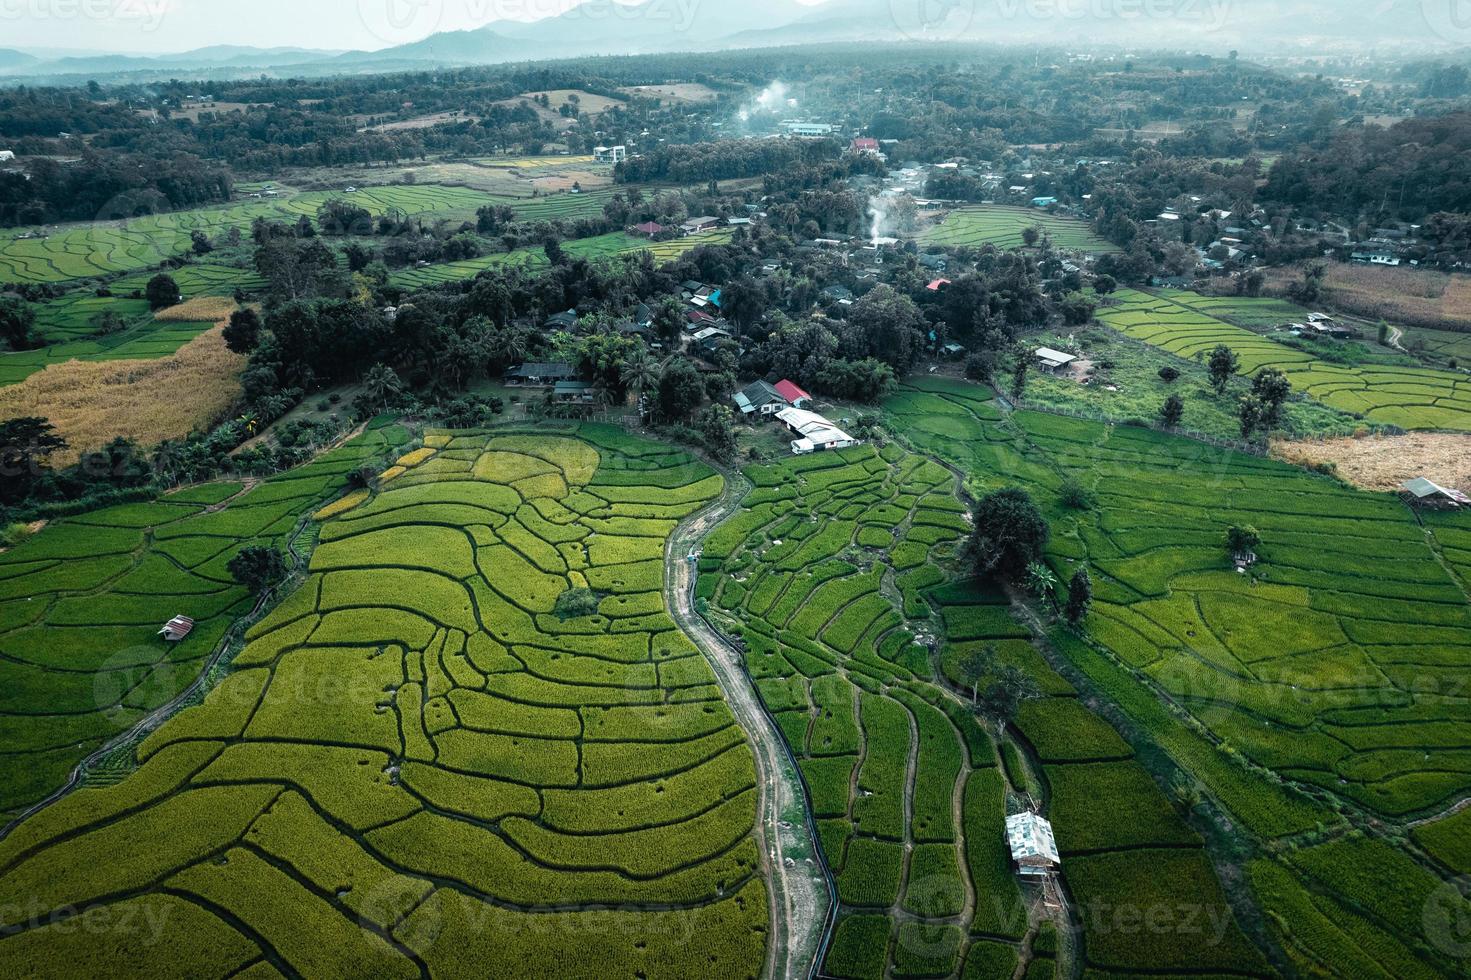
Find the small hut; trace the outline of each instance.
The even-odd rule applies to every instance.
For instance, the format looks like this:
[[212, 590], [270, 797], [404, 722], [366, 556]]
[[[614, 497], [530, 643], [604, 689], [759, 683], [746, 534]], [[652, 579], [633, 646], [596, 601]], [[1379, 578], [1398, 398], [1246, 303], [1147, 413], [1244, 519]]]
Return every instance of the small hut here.
[[166, 642], [175, 643], [182, 641], [191, 633], [195, 625], [195, 621], [190, 617], [179, 615], [171, 619], [157, 632]]
[[1045, 877], [1060, 869], [1060, 858], [1051, 824], [1039, 815], [1027, 812], [1008, 816], [1006, 823], [1008, 841], [1012, 858], [1020, 875], [1027, 877]]
[[1437, 509], [1457, 509], [1461, 507], [1471, 506], [1471, 498], [1459, 491], [1441, 486], [1426, 478], [1422, 477], [1406, 482], [1402, 487], [1402, 494], [1411, 505]]

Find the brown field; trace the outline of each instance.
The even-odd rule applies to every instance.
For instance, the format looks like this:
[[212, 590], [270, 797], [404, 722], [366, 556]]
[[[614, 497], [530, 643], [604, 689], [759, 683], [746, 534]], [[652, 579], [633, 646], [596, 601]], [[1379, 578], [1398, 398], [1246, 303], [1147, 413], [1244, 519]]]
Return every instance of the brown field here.
[[[1325, 305], [1372, 320], [1385, 319], [1392, 323], [1445, 330], [1471, 330], [1471, 277], [1405, 267], [1394, 268], [1328, 263], [1325, 281]], [[1286, 267], [1269, 273], [1269, 290], [1282, 293], [1289, 283], [1301, 277], [1301, 267]]]
[[219, 326], [196, 337], [172, 356], [152, 361], [69, 362], [52, 366], [0, 392], [0, 417], [40, 416], [49, 419], [71, 448], [53, 458], [54, 465], [75, 463], [81, 452], [95, 450], [121, 435], [146, 446], [184, 436], [219, 419], [239, 399], [241, 388], [238, 377], [247, 359], [227, 351]]
[[1362, 488], [1379, 491], [1395, 491], [1407, 480], [1423, 476], [1444, 486], [1471, 492], [1471, 435], [1442, 433], [1415, 433], [1399, 436], [1375, 436], [1299, 442], [1272, 442], [1273, 456], [1298, 465], [1333, 464], [1341, 477]]
[[226, 320], [236, 311], [237, 305], [232, 297], [200, 296], [188, 300], [183, 303], [158, 311], [155, 315], [156, 320], [166, 322], [182, 322], [197, 323], [213, 321], [218, 322]]
[[[197, 123], [204, 114], [221, 115], [246, 111], [258, 104], [232, 102], [214, 102], [205, 104], [171, 108], [170, 119], [186, 119]], [[150, 109], [136, 110], [140, 116], [158, 118], [158, 112]]]
[[374, 126], [367, 125], [368, 116], [360, 116], [354, 117], [360, 127], [359, 132], [372, 131], [403, 131], [425, 129], [444, 124], [466, 121], [477, 121], [478, 117], [455, 110], [416, 117], [404, 120], [392, 121]]
[[622, 88], [618, 90], [633, 96], [658, 99], [664, 101], [690, 103], [701, 103], [716, 100], [717, 93], [707, 86], [699, 83], [677, 83], [677, 84], [631, 86]]
[[[511, 106], [522, 104], [529, 105], [544, 120], [561, 132], [572, 127], [576, 120], [561, 116], [558, 110], [570, 101], [569, 97], [576, 95], [582, 116], [588, 118], [595, 117], [613, 107], [623, 105], [622, 101], [574, 89], [562, 89], [523, 93], [513, 99], [503, 100], [500, 104]], [[532, 100], [541, 95], [547, 95], [550, 107], [543, 107]]]

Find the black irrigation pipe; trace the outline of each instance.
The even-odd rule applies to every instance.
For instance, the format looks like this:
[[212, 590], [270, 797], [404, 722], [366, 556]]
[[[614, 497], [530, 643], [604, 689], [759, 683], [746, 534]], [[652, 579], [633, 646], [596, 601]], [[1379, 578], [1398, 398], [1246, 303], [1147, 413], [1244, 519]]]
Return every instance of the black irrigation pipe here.
[[81, 787], [87, 771], [120, 748], [157, 730], [177, 712], [203, 691], [211, 675], [234, 645], [255, 622], [283, 588], [292, 582], [305, 565], [305, 558], [296, 549], [297, 541], [313, 522], [309, 512], [302, 517], [288, 539], [287, 548], [295, 563], [293, 575], [260, 595], [250, 613], [233, 622], [191, 684], [168, 702], [155, 709], [129, 729], [118, 734], [80, 761], [70, 772], [67, 782], [49, 796], [25, 809], [0, 829], [0, 841], [4, 841], [27, 820], [60, 801]]
[[[810, 980], [815, 980], [822, 976], [821, 969], [832, 942], [839, 910], [839, 901], [834, 876], [823, 849], [811, 806], [811, 791], [783, 729], [769, 710], [747, 667], [744, 657], [740, 657], [739, 667], [755, 693], [755, 702], [775, 732], [790, 765], [798, 780], [804, 795], [803, 815], [829, 896], [829, 908], [823, 924], [822, 936], [807, 975]], [[737, 653], [744, 653], [744, 643], [738, 644], [701, 610], [698, 597], [699, 570], [697, 565], [690, 577], [689, 590], [690, 608], [714, 635]]]

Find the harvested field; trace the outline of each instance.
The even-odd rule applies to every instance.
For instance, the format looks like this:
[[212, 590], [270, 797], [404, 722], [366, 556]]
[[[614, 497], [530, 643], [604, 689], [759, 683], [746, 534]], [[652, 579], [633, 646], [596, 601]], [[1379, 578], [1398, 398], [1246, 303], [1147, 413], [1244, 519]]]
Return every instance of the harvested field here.
[[[1447, 330], [1471, 328], [1471, 277], [1410, 268], [1373, 267], [1340, 263], [1328, 263], [1324, 283], [1324, 305], [1373, 320], [1384, 319], [1397, 324]], [[1270, 287], [1279, 292], [1301, 277], [1301, 267], [1289, 267], [1273, 271], [1269, 280]]]
[[1332, 464], [1338, 474], [1355, 485], [1370, 490], [1397, 491], [1406, 480], [1424, 476], [1444, 486], [1471, 491], [1471, 435], [1446, 433], [1412, 433], [1401, 436], [1375, 436], [1321, 440], [1273, 442], [1272, 455], [1288, 462], [1305, 466]]
[[163, 322], [221, 322], [227, 320], [238, 307], [233, 298], [226, 296], [199, 296], [172, 307], [158, 311], [155, 315], [155, 320]]
[[618, 90], [631, 96], [656, 99], [667, 102], [698, 103], [714, 101], [719, 94], [707, 86], [699, 83], [676, 83], [674, 84], [629, 86]]
[[236, 402], [241, 390], [238, 376], [247, 359], [226, 349], [221, 326], [208, 329], [172, 354], [156, 360], [70, 361], [50, 366], [19, 383], [0, 390], [0, 417], [38, 416], [49, 419], [71, 447], [52, 461], [64, 465], [75, 461], [80, 452], [96, 449], [120, 435], [150, 447], [166, 439], [180, 438], [218, 418]]

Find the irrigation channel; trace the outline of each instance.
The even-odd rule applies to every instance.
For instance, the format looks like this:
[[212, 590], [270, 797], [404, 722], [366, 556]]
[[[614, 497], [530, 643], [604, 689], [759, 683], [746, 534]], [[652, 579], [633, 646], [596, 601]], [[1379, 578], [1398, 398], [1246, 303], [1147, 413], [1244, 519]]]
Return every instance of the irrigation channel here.
[[773, 979], [817, 976], [835, 923], [836, 890], [818, 847], [798, 769], [775, 720], [767, 713], [744, 664], [742, 652], [694, 607], [700, 545], [705, 536], [733, 515], [751, 486], [740, 475], [722, 470], [727, 486], [719, 499], [678, 526], [666, 545], [666, 602], [676, 623], [705, 652], [735, 718], [747, 734], [753, 748], [759, 792], [757, 832], [767, 872], [772, 924], [767, 953], [767, 976]]

